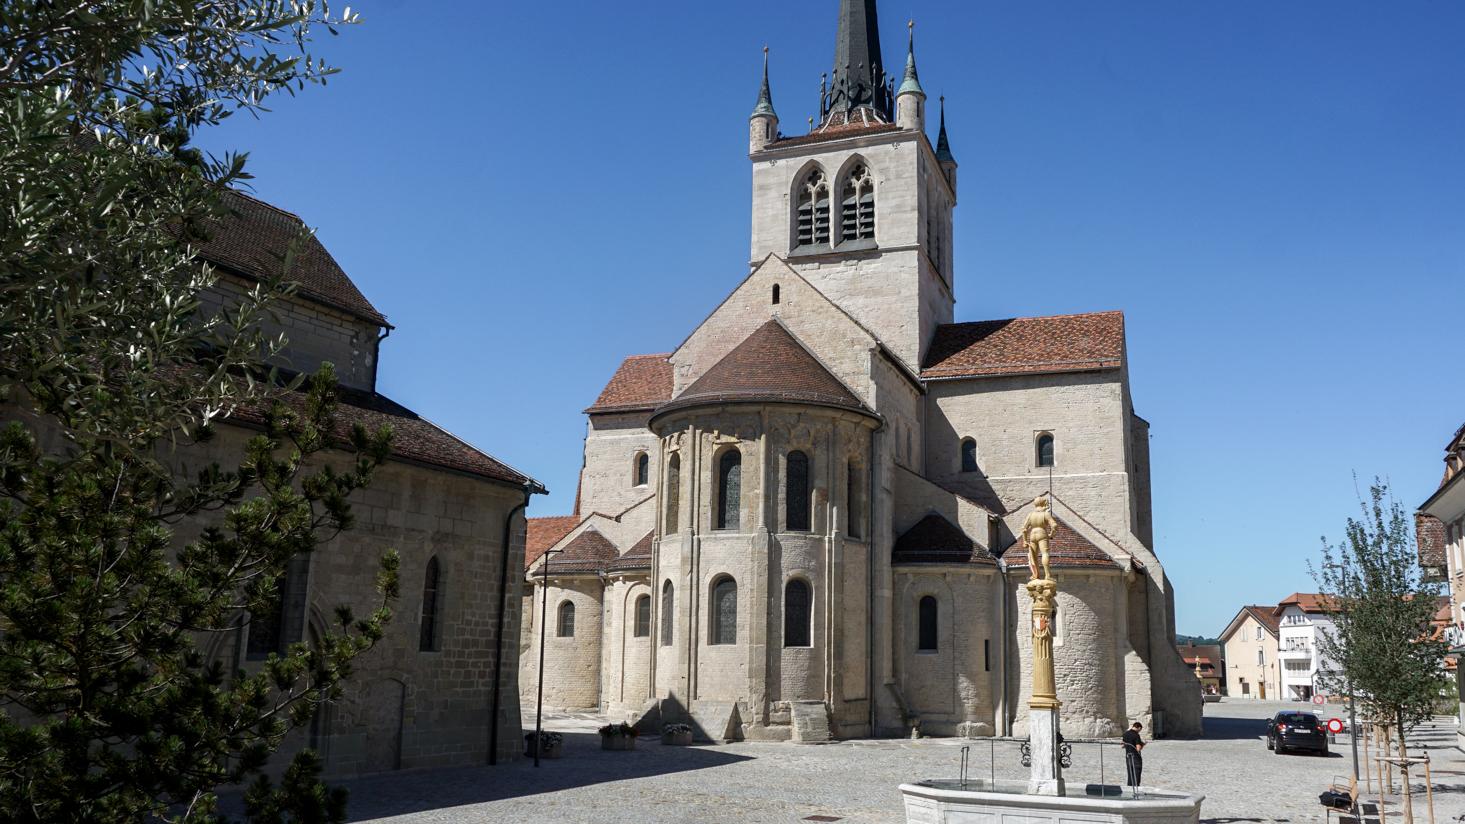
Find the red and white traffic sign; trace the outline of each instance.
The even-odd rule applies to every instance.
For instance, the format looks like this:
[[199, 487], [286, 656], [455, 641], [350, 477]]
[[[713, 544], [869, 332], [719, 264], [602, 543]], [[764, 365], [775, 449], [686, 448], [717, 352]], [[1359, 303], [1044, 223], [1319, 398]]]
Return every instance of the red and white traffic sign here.
[[1319, 695], [1314, 695], [1311, 699], [1312, 703], [1320, 706], [1324, 704], [1326, 700], [1325, 696]]
[[1344, 725], [1341, 719], [1334, 718], [1327, 721], [1327, 728], [1330, 733], [1338, 734], [1344, 731]]

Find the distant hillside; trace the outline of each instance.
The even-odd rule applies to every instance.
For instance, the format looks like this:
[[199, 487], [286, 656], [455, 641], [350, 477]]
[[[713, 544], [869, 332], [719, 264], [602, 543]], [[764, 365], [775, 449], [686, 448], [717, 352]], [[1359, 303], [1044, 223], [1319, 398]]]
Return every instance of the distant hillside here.
[[1196, 645], [1217, 645], [1221, 643], [1219, 639], [1199, 636], [1176, 635], [1176, 642], [1177, 646], [1183, 646], [1193, 642]]

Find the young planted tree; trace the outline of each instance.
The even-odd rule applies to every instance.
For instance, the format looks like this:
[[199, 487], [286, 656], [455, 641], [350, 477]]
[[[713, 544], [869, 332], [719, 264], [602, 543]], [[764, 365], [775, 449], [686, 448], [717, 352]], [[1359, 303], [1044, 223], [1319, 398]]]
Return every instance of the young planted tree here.
[[[1425, 581], [1419, 568], [1412, 519], [1388, 493], [1386, 485], [1376, 481], [1366, 502], [1361, 502], [1362, 518], [1348, 520], [1345, 541], [1332, 546], [1324, 538], [1323, 565], [1313, 573], [1320, 587], [1325, 609], [1334, 622], [1334, 630], [1319, 640], [1321, 658], [1332, 667], [1319, 673], [1320, 684], [1331, 693], [1355, 696], [1370, 716], [1392, 730], [1399, 755], [1407, 755], [1406, 734], [1432, 716], [1448, 683], [1444, 660], [1448, 645], [1436, 634], [1432, 622], [1437, 610], [1438, 585]], [[1408, 790], [1409, 772], [1407, 764], [1403, 765], [1406, 819], [1412, 821]]]
[[[355, 22], [351, 15], [332, 16], [324, 3], [289, 0], [0, 0], [0, 374], [0, 584], [0, 820], [8, 822], [197, 822], [214, 819], [214, 788], [256, 779], [245, 797], [246, 813], [258, 821], [343, 821], [345, 796], [320, 784], [320, 759], [302, 750], [275, 788], [261, 774], [266, 759], [351, 676], [351, 661], [381, 638], [398, 588], [395, 554], [382, 558], [377, 600], [364, 620], [342, 605], [333, 630], [271, 659], [255, 675], [227, 671], [200, 651], [213, 636], [275, 609], [287, 563], [351, 524], [349, 498], [391, 452], [391, 431], [341, 430], [336, 420], [335, 377], [330, 368], [287, 386], [264, 364], [284, 343], [259, 330], [275, 303], [289, 297], [294, 248], [259, 254], [274, 277], [207, 314], [199, 297], [217, 282], [197, 253], [229, 211], [228, 189], [248, 179], [242, 154], [214, 158], [187, 147], [194, 133], [242, 108], [257, 111], [268, 95], [323, 81], [333, 70], [303, 52], [313, 26]], [[230, 469], [184, 463], [230, 414], [247, 414], [263, 427]]]

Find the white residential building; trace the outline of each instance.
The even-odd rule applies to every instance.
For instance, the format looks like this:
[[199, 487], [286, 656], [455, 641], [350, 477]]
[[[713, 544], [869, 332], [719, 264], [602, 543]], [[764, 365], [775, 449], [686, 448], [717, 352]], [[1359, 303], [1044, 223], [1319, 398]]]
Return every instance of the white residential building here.
[[1320, 674], [1334, 668], [1323, 658], [1320, 638], [1331, 631], [1334, 625], [1323, 609], [1320, 596], [1316, 594], [1294, 593], [1275, 607], [1274, 614], [1278, 621], [1278, 651], [1281, 679], [1281, 698], [1304, 701], [1311, 699], [1313, 695], [1326, 692], [1318, 682]]

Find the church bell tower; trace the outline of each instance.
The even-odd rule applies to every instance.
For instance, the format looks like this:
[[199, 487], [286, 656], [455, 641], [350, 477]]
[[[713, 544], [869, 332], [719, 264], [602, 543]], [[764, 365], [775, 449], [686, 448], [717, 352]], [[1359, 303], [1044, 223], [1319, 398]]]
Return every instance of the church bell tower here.
[[926, 97], [915, 69], [913, 24], [904, 73], [897, 90], [896, 79], [886, 74], [881, 52], [876, 0], [840, 0], [834, 67], [821, 83], [816, 119], [805, 136], [780, 135], [769, 84], [766, 49], [763, 84], [750, 123], [750, 157], [753, 167], [752, 263], [756, 265], [771, 254], [780, 257], [873, 333], [913, 369], [918, 370], [937, 326], [953, 320], [952, 211], [956, 203], [956, 163], [950, 152], [943, 117], [936, 146], [925, 134]]

